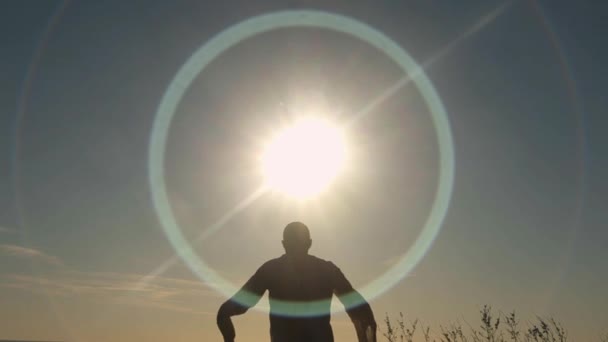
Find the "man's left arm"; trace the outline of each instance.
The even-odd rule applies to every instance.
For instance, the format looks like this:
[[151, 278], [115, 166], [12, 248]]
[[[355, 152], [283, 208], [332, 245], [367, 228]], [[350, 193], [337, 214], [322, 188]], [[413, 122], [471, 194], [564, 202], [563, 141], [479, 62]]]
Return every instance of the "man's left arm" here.
[[244, 314], [246, 311], [257, 303], [267, 288], [266, 280], [263, 274], [262, 266], [234, 296], [222, 304], [217, 313], [217, 324], [225, 342], [230, 342], [234, 341], [236, 334], [231, 318], [232, 316]]

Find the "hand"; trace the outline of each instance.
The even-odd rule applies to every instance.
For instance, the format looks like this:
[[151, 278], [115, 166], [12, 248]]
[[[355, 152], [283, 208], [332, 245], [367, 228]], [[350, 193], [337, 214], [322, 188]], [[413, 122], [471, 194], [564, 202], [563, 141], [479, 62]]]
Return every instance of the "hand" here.
[[367, 342], [376, 342], [375, 337], [375, 332], [373, 331], [371, 326], [367, 326], [366, 333]]

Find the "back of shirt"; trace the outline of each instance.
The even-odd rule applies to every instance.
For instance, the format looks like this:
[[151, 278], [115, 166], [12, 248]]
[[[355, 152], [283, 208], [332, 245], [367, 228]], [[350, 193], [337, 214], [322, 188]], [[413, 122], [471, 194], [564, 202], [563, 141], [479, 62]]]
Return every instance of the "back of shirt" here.
[[262, 294], [265, 290], [269, 290], [270, 306], [270, 317], [272, 341], [333, 341], [333, 335], [330, 324], [330, 308], [332, 295], [351, 291], [352, 287], [339, 269], [332, 263], [310, 255], [295, 257], [284, 255], [276, 259], [271, 260], [262, 265], [244, 287], [253, 293]]
[[372, 310], [369, 305], [359, 293], [355, 291], [338, 267], [332, 263], [309, 255], [284, 255], [263, 264], [237, 294], [223, 304], [218, 311], [217, 322], [225, 341], [234, 341], [235, 329], [229, 317], [242, 314], [257, 303], [265, 291], [269, 290], [270, 308], [270, 330], [272, 342], [334, 342], [333, 333], [330, 324], [330, 311], [332, 295], [336, 295], [344, 305], [347, 313], [354, 325], [359, 341], [375, 342], [376, 326]]

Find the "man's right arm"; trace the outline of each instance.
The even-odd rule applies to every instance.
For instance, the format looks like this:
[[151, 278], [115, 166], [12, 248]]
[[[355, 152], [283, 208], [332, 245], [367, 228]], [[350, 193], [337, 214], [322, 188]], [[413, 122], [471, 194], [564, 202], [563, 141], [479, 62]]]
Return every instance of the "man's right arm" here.
[[363, 297], [352, 286], [338, 267], [331, 263], [334, 292], [345, 307], [346, 311], [354, 325], [359, 342], [376, 342], [376, 335], [377, 325], [371, 307]]

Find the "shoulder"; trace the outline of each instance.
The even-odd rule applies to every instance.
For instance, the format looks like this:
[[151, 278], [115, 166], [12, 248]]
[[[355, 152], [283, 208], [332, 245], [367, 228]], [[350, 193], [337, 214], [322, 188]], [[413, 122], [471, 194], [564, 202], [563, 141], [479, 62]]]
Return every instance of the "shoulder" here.
[[280, 256], [282, 257], [275, 258], [267, 261], [260, 266], [258, 270], [263, 272], [270, 271], [275, 269], [284, 263], [284, 256]]
[[316, 257], [317, 256], [310, 255], [311, 260], [315, 263], [323, 267], [329, 271], [339, 271], [339, 268], [332, 262], [331, 261]]

